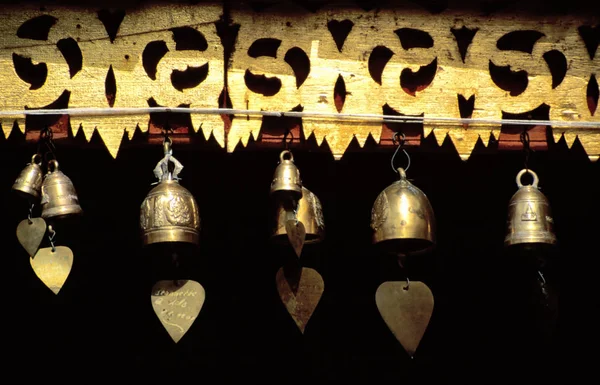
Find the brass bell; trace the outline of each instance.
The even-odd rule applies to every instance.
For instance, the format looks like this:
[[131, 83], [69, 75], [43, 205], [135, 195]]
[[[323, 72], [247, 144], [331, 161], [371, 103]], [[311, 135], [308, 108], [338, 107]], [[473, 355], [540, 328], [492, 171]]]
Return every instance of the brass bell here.
[[[519, 188], [510, 201], [508, 208], [507, 233], [504, 242], [505, 247], [517, 245], [529, 246], [538, 245], [552, 245], [556, 243], [556, 237], [553, 230], [553, 220], [549, 204], [547, 199], [538, 188], [539, 179], [536, 173], [529, 169], [523, 169], [517, 174], [516, 183]], [[533, 180], [533, 184], [524, 186], [521, 182], [521, 178], [526, 173], [532, 174]]]
[[14, 191], [18, 194], [32, 201], [37, 200], [40, 198], [42, 182], [43, 182], [43, 172], [41, 168], [41, 156], [38, 154], [34, 154], [31, 160], [31, 163], [27, 164], [13, 184], [12, 189]]
[[324, 238], [325, 234], [325, 227], [321, 203], [317, 196], [305, 187], [302, 187], [302, 198], [295, 204], [295, 199], [280, 199], [275, 201], [275, 218], [271, 238], [274, 242], [283, 243], [288, 242], [288, 236], [286, 230], [286, 222], [292, 219], [296, 219], [304, 225], [306, 236], [304, 243], [308, 244], [321, 242]]
[[418, 254], [423, 253], [434, 247], [436, 241], [435, 230], [435, 219], [433, 209], [426, 195], [419, 189], [406, 179], [406, 174], [404, 168], [398, 168], [400, 179], [389, 186], [380, 193], [373, 206], [371, 214], [371, 227], [374, 231], [372, 240], [374, 244], [379, 244], [385, 251], [400, 255]]
[[45, 219], [52, 218], [57, 218], [72, 215], [81, 215], [83, 211], [79, 204], [78, 196], [71, 180], [59, 169], [59, 163], [55, 160], [51, 160], [48, 165], [48, 172], [45, 176], [41, 188], [41, 206], [42, 208], [41, 217]]
[[[148, 193], [141, 206], [140, 215], [140, 224], [143, 244], [147, 245], [166, 242], [179, 242], [199, 245], [200, 221], [198, 205], [193, 196], [188, 190], [179, 184], [178, 174], [183, 169], [183, 165], [173, 157], [170, 148], [170, 140], [165, 145], [165, 157], [159, 162], [154, 170], [155, 175], [159, 180], [159, 184]], [[174, 170], [169, 172], [169, 163], [174, 164]]]
[[270, 189], [271, 194], [282, 192], [286, 192], [300, 200], [302, 193], [302, 184], [299, 171], [295, 165], [292, 153], [288, 150], [285, 150], [280, 153], [280, 163], [276, 168]]

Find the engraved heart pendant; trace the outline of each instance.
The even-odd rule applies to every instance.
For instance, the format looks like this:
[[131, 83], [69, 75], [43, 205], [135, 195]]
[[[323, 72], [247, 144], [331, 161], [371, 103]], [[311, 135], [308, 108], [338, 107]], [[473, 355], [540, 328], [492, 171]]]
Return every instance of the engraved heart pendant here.
[[152, 306], [161, 323], [176, 344], [188, 331], [198, 316], [205, 300], [205, 290], [198, 282], [191, 280], [181, 280], [177, 281], [169, 280], [163, 280], [155, 283], [152, 289], [151, 296]]

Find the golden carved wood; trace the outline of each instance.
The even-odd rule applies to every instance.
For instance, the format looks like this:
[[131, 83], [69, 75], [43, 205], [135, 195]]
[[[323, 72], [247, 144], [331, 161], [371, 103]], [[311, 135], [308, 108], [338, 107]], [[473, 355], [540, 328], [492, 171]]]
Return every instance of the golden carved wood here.
[[[129, 108], [153, 106], [215, 108], [223, 105], [222, 93], [225, 83], [232, 106], [239, 109], [318, 112], [332, 114], [400, 114], [433, 118], [477, 118], [498, 120], [504, 118], [552, 120], [552, 133], [556, 142], [564, 135], [569, 147], [577, 136], [591, 158], [600, 156], [597, 129], [583, 127], [583, 123], [600, 123], [596, 109], [598, 102], [596, 17], [580, 14], [543, 16], [529, 13], [497, 12], [485, 16], [479, 9], [449, 9], [433, 14], [408, 2], [366, 11], [357, 6], [332, 3], [313, 12], [289, 2], [266, 7], [260, 12], [236, 2], [228, 10], [219, 2], [203, 2], [198, 4], [150, 3], [120, 10], [101, 10], [91, 7], [10, 5], [0, 10], [0, 77], [4, 86], [0, 98], [0, 110], [5, 112], [33, 108]], [[313, 135], [319, 145], [326, 141], [334, 156], [339, 159], [355, 138], [361, 147], [370, 136], [378, 143], [391, 145], [389, 132], [403, 127], [319, 117], [305, 117], [301, 119], [304, 139]], [[486, 146], [492, 134], [497, 140], [502, 132], [509, 135], [523, 129], [488, 123], [427, 122], [408, 136], [412, 144], [432, 132], [440, 144], [448, 134], [463, 159], [468, 157], [479, 137]], [[262, 117], [237, 115], [229, 126], [220, 115], [191, 114], [192, 130], [202, 129], [205, 138], [211, 135], [229, 152], [252, 139], [260, 141]], [[69, 121], [75, 135], [81, 125], [88, 141], [96, 127], [112, 155], [116, 156], [123, 135], [131, 136], [137, 125], [146, 132], [151, 115], [141, 113], [133, 115], [71, 116]], [[10, 133], [14, 121], [25, 131], [24, 114], [14, 114], [0, 118], [5, 137]], [[234, 45], [225, 48], [217, 32], [217, 22], [228, 24], [230, 33], [239, 26], [235, 39], [222, 39]]]
[[[468, 118], [503, 119], [503, 113], [520, 114], [534, 110], [544, 103], [550, 106], [549, 119], [566, 122], [598, 122], [598, 116], [591, 115], [585, 90], [595, 68], [577, 28], [584, 24], [594, 25], [596, 21], [573, 16], [540, 17], [499, 14], [485, 17], [457, 11], [447, 11], [433, 16], [423, 11], [400, 9], [375, 10], [371, 11], [324, 8], [313, 14], [301, 9], [272, 8], [257, 15], [244, 8], [232, 10], [233, 20], [242, 26], [229, 73], [231, 98], [235, 105], [286, 111], [299, 104], [307, 111], [336, 112], [332, 88], [338, 75], [344, 76], [347, 94], [342, 113], [383, 114], [386, 103], [394, 111], [407, 115], [423, 115], [428, 118], [461, 117], [458, 99], [460, 95], [466, 99], [475, 96], [474, 109]], [[369, 134], [379, 142], [382, 125], [351, 124], [304, 118], [303, 123], [306, 137], [314, 133], [319, 143], [326, 138], [334, 154], [340, 157], [354, 135], [362, 144]], [[491, 133], [498, 139], [502, 127], [498, 124], [472, 125], [465, 127], [456, 123], [424, 123], [424, 136], [433, 131], [439, 143], [449, 134], [460, 155], [467, 158], [479, 137], [487, 144]], [[272, 97], [249, 92], [243, 81], [246, 69], [258, 74], [281, 79], [281, 91]], [[293, 47], [299, 47], [310, 56], [310, 73], [301, 87], [296, 87], [296, 78], [290, 66], [286, 65], [284, 55]], [[525, 90], [520, 91], [517, 83], [512, 90], [500, 88], [491, 75], [490, 66], [499, 71], [527, 71]], [[273, 38], [281, 40], [277, 58], [250, 58], [247, 49], [259, 38]], [[569, 67], [563, 81], [553, 89], [553, 76], [543, 55], [556, 50], [564, 55]], [[425, 71], [428, 65], [436, 69], [434, 76], [424, 89], [403, 89], [399, 81], [403, 74], [409, 80], [410, 72]], [[578, 134], [589, 154], [598, 152], [598, 142], [588, 129], [559, 129], [554, 131], [556, 139], [566, 130], [569, 145]], [[255, 137], [261, 122], [251, 119], [232, 123], [233, 140], [239, 136], [245, 143], [251, 132]], [[340, 53], [328, 28], [328, 23], [337, 23], [338, 27], [345, 22], [352, 27]], [[455, 35], [464, 29], [475, 33], [463, 61]], [[377, 78], [369, 70], [369, 63], [378, 53], [392, 55]], [[528, 31], [521, 36], [513, 34], [515, 41], [497, 47], [499, 39], [514, 31]], [[415, 38], [410, 36], [416, 29], [423, 32]], [[530, 39], [530, 48], [522, 41]], [[503, 81], [511, 82], [508, 74]], [[531, 48], [531, 53], [522, 51]]]
[[[0, 39], [3, 48], [0, 52], [0, 78], [6, 86], [0, 98], [0, 110], [19, 110], [25, 107], [40, 108], [55, 102], [65, 90], [69, 93], [68, 108], [149, 107], [149, 100], [153, 99], [157, 105], [168, 107], [181, 106], [216, 108], [224, 82], [223, 48], [214, 25], [222, 13], [221, 5], [186, 6], [171, 4], [153, 4], [128, 10], [118, 28], [118, 32], [112, 41], [99, 17], [97, 9], [73, 7], [46, 8], [4, 7], [1, 12]], [[88, 141], [97, 127], [110, 153], [116, 155], [124, 133], [131, 136], [138, 125], [143, 132], [148, 130], [149, 114], [117, 116], [72, 116], [70, 122], [74, 132], [81, 126]], [[23, 81], [14, 70], [13, 54], [32, 59], [34, 66], [44, 62], [47, 67], [47, 79], [39, 88]], [[184, 71], [189, 67], [200, 67], [209, 62], [208, 73], [204, 81], [192, 88], [175, 89], [170, 79], [173, 70]], [[55, 19], [46, 40], [20, 38], [15, 34], [25, 22], [41, 16]], [[219, 115], [191, 115], [194, 131], [201, 127], [206, 138], [212, 133], [220, 144], [224, 146], [224, 133], [223, 122]], [[76, 41], [82, 55], [80, 70], [73, 74], [57, 45], [60, 40], [71, 38]], [[205, 50], [192, 49], [178, 50], [174, 37], [178, 27], [184, 36], [191, 28], [203, 35], [207, 42]], [[152, 41], [159, 47], [168, 50], [156, 66], [152, 79], [144, 68], [142, 55]], [[106, 96], [106, 78], [114, 76], [116, 94]], [[12, 126], [12, 119], [1, 119], [6, 137]], [[24, 126], [23, 116], [15, 116], [22, 130]], [[186, 43], [182, 37], [179, 43]], [[193, 45], [197, 40], [187, 43]]]

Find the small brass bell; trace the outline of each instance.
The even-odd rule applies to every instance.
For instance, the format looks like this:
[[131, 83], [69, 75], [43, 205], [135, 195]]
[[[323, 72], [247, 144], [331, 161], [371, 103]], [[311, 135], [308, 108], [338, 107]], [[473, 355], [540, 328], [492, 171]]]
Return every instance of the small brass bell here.
[[389, 186], [380, 193], [375, 202], [371, 214], [371, 227], [374, 231], [373, 236], [373, 243], [378, 244], [387, 252], [406, 255], [426, 252], [434, 246], [436, 241], [435, 232], [435, 219], [433, 209], [426, 195], [419, 189], [406, 179], [406, 174], [404, 168], [398, 168], [400, 179]]
[[[148, 193], [141, 206], [140, 215], [140, 225], [142, 232], [143, 245], [167, 242], [179, 242], [199, 245], [200, 221], [198, 205], [190, 192], [179, 184], [178, 174], [183, 169], [183, 165], [173, 157], [170, 147], [170, 140], [165, 145], [165, 157], [159, 162], [154, 170], [155, 175], [159, 180], [159, 184]], [[169, 172], [169, 163], [174, 164], [174, 170]]]
[[45, 219], [62, 217], [72, 215], [78, 215], [83, 213], [82, 209], [79, 204], [78, 196], [71, 180], [59, 169], [59, 163], [55, 160], [51, 160], [48, 165], [48, 172], [45, 176], [41, 188], [41, 206], [42, 208], [41, 217]]
[[[538, 188], [539, 179], [536, 173], [529, 169], [523, 169], [517, 174], [516, 183], [519, 188], [510, 201], [508, 208], [507, 233], [504, 242], [505, 247], [517, 245], [552, 245], [556, 243], [556, 237], [553, 230], [553, 220], [549, 204], [547, 199]], [[524, 186], [521, 182], [521, 178], [526, 173], [532, 174], [533, 180], [533, 184]]]
[[42, 182], [43, 182], [43, 172], [41, 168], [41, 156], [38, 154], [34, 154], [31, 160], [31, 163], [27, 164], [13, 184], [12, 189], [14, 191], [18, 194], [32, 201], [37, 200], [40, 198]]
[[321, 242], [325, 234], [325, 227], [321, 203], [316, 195], [304, 187], [302, 187], [302, 197], [295, 206], [293, 199], [280, 199], [275, 201], [275, 217], [273, 231], [271, 237], [273, 241], [283, 243], [288, 242], [288, 237], [286, 229], [286, 222], [294, 218], [303, 223], [305, 230], [306, 237], [304, 243], [308, 244]]
[[276, 168], [270, 189], [271, 194], [282, 192], [286, 192], [295, 197], [300, 198], [302, 194], [302, 184], [299, 171], [295, 165], [292, 153], [288, 150], [285, 150], [280, 153], [280, 163]]

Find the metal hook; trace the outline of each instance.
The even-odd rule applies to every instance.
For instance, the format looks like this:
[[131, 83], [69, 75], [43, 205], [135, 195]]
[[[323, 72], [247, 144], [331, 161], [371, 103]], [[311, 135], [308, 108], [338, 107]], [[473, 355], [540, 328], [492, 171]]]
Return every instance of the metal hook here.
[[523, 130], [520, 135], [520, 140], [523, 145], [523, 149], [525, 156], [524, 163], [524, 167], [527, 171], [528, 169], [528, 165], [530, 153], [531, 152], [530, 145], [530, 140], [528, 132], [525, 130]]
[[56, 233], [56, 232], [51, 225], [48, 226], [49, 236], [49, 240], [52, 248], [52, 252], [55, 252], [56, 250], [54, 243], [54, 241], [53, 243]]
[[[285, 145], [285, 149], [288, 150], [289, 150], [290, 144], [293, 143], [294, 139], [294, 136], [291, 130], [289, 129], [287, 129], [285, 134], [284, 135], [283, 140]], [[288, 142], [288, 136], [291, 136], [291, 138]]]
[[402, 288], [405, 290], [409, 290], [410, 285], [410, 281], [408, 277], [408, 276], [406, 277], [407, 285], [404, 287]]
[[29, 224], [32, 224], [33, 223], [31, 217], [32, 219], [34, 205], [33, 202], [30, 206], [29, 210], [28, 217]]
[[[394, 144], [399, 143], [399, 144], [394, 153], [391, 159], [391, 166], [393, 170], [398, 174], [398, 170], [394, 165], [395, 156], [396, 157], [399, 150], [402, 149], [402, 150], [406, 156], [408, 161], [407, 166], [404, 170], [407, 172], [411, 164], [411, 159], [404, 147], [404, 145], [406, 141], [406, 137], [404, 133], [396, 132], [392, 135], [392, 140]], [[401, 136], [401, 139], [398, 140], [397, 136]]]
[[53, 132], [50, 126], [44, 126], [40, 131], [40, 136], [38, 142], [38, 146], [37, 153], [41, 154], [41, 147], [43, 143], [47, 150], [43, 155], [43, 159], [47, 162], [56, 158], [55, 152], [56, 148], [53, 141]]
[[546, 285], [546, 281], [544, 276], [540, 270], [538, 270], [538, 274], [540, 278], [543, 285]]
[[169, 137], [165, 135], [165, 137], [163, 140], [163, 145], [164, 155], [166, 156], [170, 156], [173, 154], [172, 145], [172, 139]]

